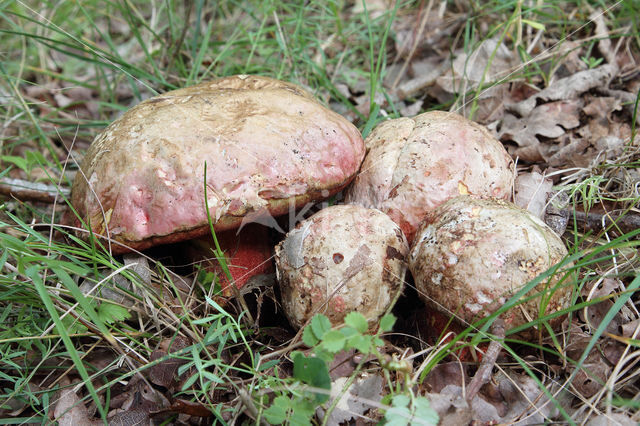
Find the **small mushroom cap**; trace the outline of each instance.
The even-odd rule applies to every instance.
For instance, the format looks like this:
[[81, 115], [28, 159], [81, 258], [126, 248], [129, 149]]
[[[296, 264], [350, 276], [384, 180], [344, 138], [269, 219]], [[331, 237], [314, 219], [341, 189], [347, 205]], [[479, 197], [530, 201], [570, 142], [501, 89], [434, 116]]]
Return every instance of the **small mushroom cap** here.
[[320, 211], [298, 225], [276, 248], [276, 271], [281, 288], [283, 308], [291, 324], [300, 329], [308, 319], [317, 313], [324, 313], [333, 324], [339, 324], [350, 311], [358, 311], [372, 322], [383, 314], [395, 301], [402, 291], [409, 245], [399, 227], [386, 215], [378, 210], [355, 205], [334, 205]]
[[72, 188], [72, 203], [81, 218], [90, 225], [94, 233], [105, 235], [134, 248], [143, 249], [155, 244], [177, 241], [208, 233], [204, 191], [204, 166], [207, 162], [207, 203], [217, 231], [235, 228], [255, 215], [278, 215], [309, 202], [326, 198], [342, 189], [355, 176], [364, 156], [364, 143], [357, 129], [344, 118], [324, 107], [298, 86], [265, 77], [240, 75], [221, 79], [166, 93], [144, 101], [124, 114], [101, 133], [88, 150]]
[[[471, 323], [494, 312], [526, 284], [566, 256], [567, 250], [559, 237], [544, 222], [527, 211], [503, 200], [485, 199], [472, 196], [459, 196], [448, 201], [426, 215], [425, 221], [418, 230], [409, 257], [409, 267], [420, 295], [427, 304], [445, 311], [449, 314], [454, 313], [465, 323]], [[543, 280], [527, 296], [542, 292], [543, 296], [534, 297], [505, 312], [501, 317], [509, 328], [524, 324], [545, 314], [555, 312], [565, 307], [572, 289], [568, 285], [556, 286], [557, 279], [564, 274], [558, 273], [549, 280]], [[546, 309], [540, 308], [546, 303]]]
[[417, 228], [427, 212], [449, 199], [462, 194], [469, 194], [506, 199], [510, 196], [513, 183], [513, 161], [501, 143], [492, 136], [486, 128], [455, 113], [432, 111], [410, 118], [402, 118], [386, 121], [377, 126], [366, 139], [367, 155], [360, 171], [347, 195], [346, 202], [381, 209], [400, 225], [410, 243]]

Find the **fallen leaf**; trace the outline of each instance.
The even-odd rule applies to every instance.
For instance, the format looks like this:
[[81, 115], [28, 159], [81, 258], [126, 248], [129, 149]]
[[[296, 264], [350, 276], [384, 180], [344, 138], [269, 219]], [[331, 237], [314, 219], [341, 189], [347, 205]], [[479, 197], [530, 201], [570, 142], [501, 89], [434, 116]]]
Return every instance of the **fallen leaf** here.
[[[161, 362], [152, 366], [149, 370], [148, 377], [151, 383], [170, 389], [175, 386], [177, 378], [177, 372], [179, 367], [188, 361], [178, 358], [169, 358]], [[161, 343], [160, 348], [152, 352], [150, 360], [153, 361], [160, 359], [171, 353], [179, 351], [189, 346], [189, 340], [178, 335], [175, 339], [166, 339]]]
[[559, 168], [582, 167], [588, 167], [591, 161], [594, 156], [590, 141], [585, 138], [577, 136], [573, 137], [568, 135], [562, 140], [558, 141], [558, 149], [550, 155], [546, 150], [544, 158], [549, 166]]
[[152, 418], [157, 421], [169, 416], [157, 415], [171, 405], [166, 397], [147, 384], [139, 375], [135, 375], [127, 385], [124, 393], [127, 397], [121, 399], [123, 405], [111, 411], [108, 415], [109, 424], [135, 425], [142, 424], [150, 424]]
[[[581, 294], [587, 301], [602, 300], [579, 311], [579, 315], [582, 320], [586, 322], [589, 327], [594, 331], [600, 325], [613, 305], [615, 299], [607, 296], [614, 296], [624, 291], [624, 286], [620, 280], [611, 278], [605, 278], [601, 280], [591, 282], [583, 288]], [[629, 309], [621, 309], [611, 320], [608, 324], [606, 330], [611, 333], [618, 333], [622, 324], [629, 322], [633, 317]]]
[[[335, 408], [330, 414], [326, 424], [330, 424], [335, 425], [350, 421], [352, 418], [364, 415], [372, 406], [372, 402], [377, 403], [381, 400], [384, 380], [377, 374], [362, 373], [348, 388], [342, 395]], [[330, 400], [329, 404], [333, 404], [335, 400], [341, 393], [349, 379], [348, 377], [341, 377], [332, 382]], [[321, 420], [325, 414], [323, 410], [319, 410]]]
[[539, 136], [550, 138], [557, 138], [563, 135], [567, 129], [576, 128], [580, 123], [579, 118], [581, 102], [577, 100], [571, 101], [561, 101], [544, 104], [534, 108], [527, 117], [519, 118], [511, 114], [506, 114], [498, 133], [499, 139], [503, 141], [514, 141], [518, 146], [511, 154], [529, 162], [543, 161], [548, 154], [549, 149], [540, 146]]
[[599, 359], [594, 354], [593, 358], [594, 362], [589, 362], [585, 361], [580, 369], [576, 374], [571, 385], [585, 398], [589, 398], [595, 395], [603, 389], [603, 387], [611, 373], [612, 368], [605, 363], [603, 359]]
[[604, 12], [600, 9], [595, 9], [589, 16], [590, 21], [595, 24], [595, 35], [598, 40], [598, 49], [607, 62], [617, 67], [617, 61], [615, 55], [615, 50], [612, 46], [610, 34], [604, 19]]
[[[442, 50], [446, 51], [449, 47], [447, 38], [455, 32], [463, 21], [462, 19], [453, 19], [444, 17], [444, 8], [437, 9], [436, 7], [429, 8], [425, 1], [415, 13], [399, 16], [392, 24], [392, 29], [395, 34], [395, 48], [397, 56], [403, 58], [407, 58], [414, 48], [414, 58], [420, 58], [434, 55], [443, 56], [436, 51]], [[423, 31], [419, 31], [422, 25]]]
[[[479, 84], [485, 85], [506, 77], [517, 69], [521, 64], [519, 57], [510, 50], [502, 43], [498, 44], [498, 39], [486, 39], [472, 52], [468, 54], [461, 50], [456, 52], [456, 56], [447, 72], [437, 79], [437, 84], [449, 93], [462, 93], [477, 88]], [[480, 98], [492, 97], [497, 90], [498, 85], [484, 90], [479, 95]]]
[[[439, 394], [428, 394], [432, 406], [438, 413], [442, 420], [441, 424], [469, 424], [471, 420], [487, 424], [506, 423], [510, 424], [515, 423], [520, 425], [545, 423], [557, 417], [559, 412], [554, 403], [550, 402], [545, 393], [530, 376], [508, 371], [495, 373], [492, 379], [473, 399], [469, 408], [463, 396], [461, 387], [451, 384], [444, 387]], [[546, 384], [549, 391], [553, 394], [558, 390], [556, 384]], [[567, 396], [556, 396], [560, 401]]]
[[212, 413], [205, 405], [181, 399], [176, 399], [169, 407], [159, 410], [158, 413], [168, 413], [168, 412], [181, 414], [185, 414], [190, 416], [199, 417], [210, 417]]
[[[584, 397], [588, 398], [594, 395], [602, 389], [602, 385], [606, 382], [612, 368], [607, 361], [602, 355], [604, 341], [600, 340], [586, 357], [581, 367], [576, 373], [571, 386]], [[570, 362], [566, 364], [567, 374], [571, 374], [575, 370], [575, 361], [581, 358], [585, 350], [590, 343], [592, 336], [586, 333], [580, 332], [572, 333], [565, 350], [566, 357], [574, 362]]]
[[514, 187], [515, 196], [514, 203], [520, 207], [526, 209], [537, 217], [542, 219], [544, 216], [549, 195], [552, 191], [553, 183], [550, 179], [545, 177], [537, 171], [527, 173], [519, 173], [515, 180]]
[[558, 60], [553, 76], [557, 78], [567, 77], [588, 69], [588, 65], [581, 59], [584, 49], [583, 43], [571, 40], [564, 40], [564, 43], [558, 43], [550, 49], [549, 54], [550, 55]]
[[508, 106], [507, 109], [514, 111], [522, 117], [530, 115], [536, 106], [538, 100], [545, 101], [550, 101], [569, 100], [576, 99], [579, 95], [597, 87], [606, 86], [609, 82], [617, 73], [617, 66], [606, 64], [599, 67], [579, 72], [571, 76], [559, 79], [541, 91], [525, 100], [513, 105]]
[[435, 393], [441, 392], [446, 386], [451, 385], [461, 386], [469, 382], [471, 378], [469, 376], [467, 372], [467, 365], [459, 362], [446, 362], [435, 365], [425, 378], [424, 383], [429, 386], [430, 392]]
[[93, 426], [102, 425], [103, 422], [89, 418], [87, 407], [76, 393], [74, 389], [77, 383], [72, 383], [65, 377], [60, 382], [61, 386], [60, 395], [57, 400], [54, 411], [54, 418], [58, 423], [59, 426]]
[[611, 113], [615, 111], [620, 111], [622, 108], [621, 100], [612, 96], [587, 96], [585, 105], [583, 108], [583, 112], [587, 115], [591, 117], [604, 118], [610, 120], [611, 118]]
[[[47, 392], [45, 388], [43, 388], [35, 383], [29, 382], [23, 384], [24, 388], [21, 394], [15, 394], [12, 396], [5, 395], [0, 398], [0, 419], [7, 419], [10, 417], [17, 417], [32, 404], [29, 399], [25, 394], [30, 394], [39, 395]], [[13, 362], [15, 362], [17, 358], [13, 357]]]
[[622, 336], [630, 338], [638, 338], [639, 334], [637, 330], [640, 329], [640, 319], [636, 319], [634, 320], [629, 322], [621, 326], [621, 332]]
[[462, 388], [455, 385], [448, 385], [438, 393], [431, 393], [424, 395], [429, 399], [431, 407], [437, 412], [440, 418], [440, 426], [452, 426], [467, 425], [471, 423], [473, 419], [471, 410], [466, 401], [462, 396]]
[[604, 413], [600, 414], [593, 414], [589, 413], [589, 420], [585, 424], [585, 426], [637, 426], [638, 422], [632, 419], [628, 414], [624, 413], [614, 413], [608, 414]]
[[347, 351], [341, 351], [336, 354], [333, 360], [329, 366], [329, 373], [332, 380], [335, 380], [341, 377], [347, 377], [351, 375], [355, 370], [357, 366], [357, 362], [354, 361], [355, 349], [351, 349]]

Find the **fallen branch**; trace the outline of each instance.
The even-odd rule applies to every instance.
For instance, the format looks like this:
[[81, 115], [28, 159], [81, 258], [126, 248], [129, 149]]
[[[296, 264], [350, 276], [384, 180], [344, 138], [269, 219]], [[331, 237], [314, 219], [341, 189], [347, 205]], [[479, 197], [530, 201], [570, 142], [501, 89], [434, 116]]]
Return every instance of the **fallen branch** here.
[[479, 367], [473, 378], [467, 387], [466, 396], [467, 403], [471, 406], [471, 402], [481, 387], [489, 381], [493, 367], [502, 349], [502, 342], [505, 336], [505, 325], [503, 319], [497, 318], [492, 325], [491, 331], [494, 336], [494, 340], [491, 341]]
[[58, 196], [59, 200], [61, 195], [68, 197], [70, 193], [70, 189], [46, 184], [39, 182], [33, 182], [21, 179], [7, 178], [0, 178], [0, 194], [10, 196], [22, 201], [36, 201], [49, 203], [53, 203]]
[[597, 232], [610, 227], [615, 222], [613, 229], [617, 229], [623, 233], [627, 233], [640, 228], [640, 215], [631, 212], [621, 213], [601, 213], [593, 211], [587, 213], [580, 211], [573, 211], [572, 213], [576, 222], [584, 227], [583, 230], [587, 231], [591, 230]]

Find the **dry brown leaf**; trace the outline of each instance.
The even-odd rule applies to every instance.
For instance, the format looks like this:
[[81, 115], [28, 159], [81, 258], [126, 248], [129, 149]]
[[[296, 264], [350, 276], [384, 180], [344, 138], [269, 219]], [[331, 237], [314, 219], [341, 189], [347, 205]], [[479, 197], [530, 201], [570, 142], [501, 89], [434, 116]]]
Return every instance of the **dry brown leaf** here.
[[519, 173], [515, 180], [514, 187], [515, 196], [514, 201], [515, 204], [529, 211], [539, 218], [543, 218], [546, 210], [547, 200], [549, 195], [552, 191], [553, 182], [536, 171], [528, 173]]
[[[414, 96], [420, 93], [428, 86], [432, 85], [444, 70], [447, 63], [438, 57], [432, 56], [432, 57], [412, 62], [406, 77], [397, 85], [394, 92], [401, 101], [409, 97]], [[395, 79], [394, 75], [390, 75], [387, 81], [390, 86]]]
[[586, 167], [590, 164], [591, 160], [594, 156], [593, 150], [590, 149], [591, 145], [589, 140], [584, 138], [568, 136], [559, 141], [560, 148], [556, 150], [553, 154], [546, 153], [545, 158], [549, 166], [559, 168], [582, 167]]
[[[168, 389], [172, 389], [176, 383], [178, 368], [188, 361], [177, 358], [170, 358], [153, 365], [149, 370], [149, 381], [154, 384], [162, 386]], [[168, 355], [168, 353], [173, 353], [181, 350], [189, 346], [189, 340], [178, 335], [175, 339], [165, 339], [161, 344], [159, 349], [153, 351], [150, 358], [152, 362]]]
[[[619, 294], [624, 291], [624, 286], [620, 280], [611, 278], [605, 278], [600, 281], [595, 281], [584, 287], [582, 291], [582, 295], [587, 301], [604, 299], [579, 311], [580, 318], [588, 324], [591, 329], [596, 329], [604, 319], [605, 316], [614, 304], [615, 299], [615, 295]], [[621, 326], [635, 319], [631, 311], [627, 308], [622, 308], [607, 325], [606, 331], [617, 335]], [[614, 298], [607, 298], [607, 296], [613, 296]], [[597, 284], [596, 288], [592, 287]]]
[[[342, 395], [335, 408], [330, 414], [327, 424], [336, 425], [351, 420], [352, 418], [361, 416], [372, 407], [371, 402], [377, 403], [381, 400], [384, 380], [381, 376], [376, 374], [362, 373], [348, 388]], [[341, 377], [332, 382], [331, 389], [330, 403], [332, 403], [340, 394], [346, 385], [349, 377]], [[322, 419], [325, 413], [320, 409], [320, 418]]]
[[594, 362], [584, 362], [581, 369], [577, 372], [573, 380], [572, 385], [583, 397], [588, 398], [596, 394], [601, 391], [608, 378], [611, 373], [612, 368], [605, 363], [603, 359], [599, 359], [594, 356]]
[[598, 39], [598, 49], [608, 63], [617, 66], [617, 62], [614, 49], [613, 50], [610, 34], [604, 19], [604, 12], [599, 9], [592, 12], [589, 16], [590, 20], [595, 23], [595, 34]]
[[623, 337], [633, 338], [637, 339], [639, 335], [637, 330], [640, 328], [640, 319], [636, 319], [622, 325], [620, 330]]
[[[463, 19], [451, 19], [444, 16], [444, 9], [441, 4], [439, 9], [436, 3], [429, 9], [427, 2], [423, 2], [421, 7], [417, 9], [415, 13], [398, 16], [391, 26], [395, 34], [395, 49], [398, 57], [405, 58], [410, 54], [415, 44], [414, 58], [418, 58], [428, 56], [438, 50], [444, 50], [445, 52], [449, 49], [447, 37], [451, 36], [459, 26]], [[424, 26], [421, 34], [420, 30], [420, 26]], [[429, 14], [425, 16], [428, 10]]]
[[354, 359], [355, 349], [352, 349], [348, 351], [341, 351], [336, 354], [333, 360], [329, 366], [329, 373], [332, 380], [335, 380], [341, 377], [347, 377], [351, 375], [355, 370], [357, 363]]
[[208, 417], [212, 415], [212, 413], [205, 405], [181, 399], [176, 399], [168, 408], [160, 410], [161, 413], [167, 412], [183, 414], [190, 416], [201, 417]]
[[620, 99], [612, 96], [596, 96], [598, 97], [586, 96], [586, 104], [583, 108], [583, 112], [590, 117], [601, 118], [611, 121], [611, 114], [615, 111], [620, 111], [622, 107]]
[[518, 146], [511, 154], [529, 162], [536, 162], [546, 159], [551, 148], [541, 146], [538, 136], [550, 138], [557, 138], [563, 135], [567, 129], [575, 128], [580, 125], [579, 117], [581, 102], [577, 100], [546, 103], [534, 108], [527, 117], [519, 118], [507, 113], [498, 132], [499, 139], [503, 141], [515, 141]]
[[549, 54], [558, 59], [559, 61], [554, 72], [554, 77], [559, 78], [570, 76], [578, 72], [588, 69], [588, 65], [581, 58], [583, 51], [584, 44], [578, 41], [566, 40], [551, 48]]
[[[456, 57], [447, 72], [437, 79], [437, 84], [450, 93], [462, 93], [475, 88], [481, 83], [486, 84], [506, 77], [521, 65], [518, 55], [516, 55], [503, 44], [498, 44], [498, 39], [489, 39], [484, 41], [470, 54], [460, 51], [456, 52]], [[490, 89], [486, 89], [479, 95], [480, 99], [493, 96], [499, 86], [495, 86]]]
[[123, 405], [111, 411], [108, 415], [109, 424], [119, 424], [128, 426], [137, 425], [151, 425], [152, 419], [160, 419], [164, 417], [156, 415], [163, 412], [170, 404], [166, 397], [154, 389], [138, 376], [134, 376], [134, 378], [129, 382], [125, 391], [126, 398], [121, 399]]
[[609, 415], [602, 413], [604, 414], [595, 415], [591, 414], [589, 419], [584, 426], [637, 426], [638, 422], [632, 419], [628, 414], [624, 413], [613, 413]]
[[470, 117], [471, 108], [463, 108], [464, 115], [482, 124], [489, 125], [495, 123], [504, 118], [505, 112], [505, 106], [510, 99], [512, 99], [513, 93], [505, 83], [494, 87], [493, 96], [477, 100], [477, 108], [474, 112], [472, 117]]
[[[23, 396], [17, 395], [6, 397], [7, 396], [0, 397], [0, 419], [6, 419], [19, 416], [22, 412], [30, 406], [29, 400]], [[46, 390], [37, 384], [30, 382], [24, 383], [24, 390], [23, 395], [27, 393], [32, 393], [37, 394], [46, 392]], [[17, 358], [13, 358], [14, 363]]]
[[429, 385], [430, 392], [435, 393], [439, 393], [448, 385], [453, 385], [460, 386], [467, 383], [471, 380], [467, 372], [467, 364], [463, 364], [459, 362], [446, 362], [437, 364], [425, 377], [424, 384]]
[[87, 408], [74, 390], [76, 383], [72, 383], [65, 377], [60, 382], [62, 388], [53, 413], [55, 419], [59, 426], [93, 426], [102, 425], [103, 421], [94, 420], [90, 418]]
[[594, 88], [606, 86], [609, 82], [617, 73], [617, 66], [606, 64], [599, 67], [579, 72], [571, 76], [559, 79], [541, 91], [525, 100], [513, 105], [508, 106], [507, 109], [514, 111], [523, 118], [530, 115], [536, 106], [538, 100], [545, 101], [555, 101], [576, 99], [580, 95]]
[[[606, 381], [612, 369], [611, 365], [607, 361], [602, 355], [604, 342], [600, 340], [587, 356], [580, 369], [575, 374], [574, 380], [571, 384], [579, 394], [587, 398], [593, 396], [602, 389], [602, 386]], [[576, 361], [581, 358], [585, 350], [590, 343], [592, 336], [583, 332], [572, 333], [565, 350], [566, 357], [571, 360]], [[567, 373], [571, 373], [575, 368], [575, 363], [567, 363]]]
[[[439, 394], [428, 394], [432, 406], [438, 413], [442, 420], [441, 424], [468, 424], [470, 420], [478, 421], [487, 424], [491, 422], [496, 423], [516, 423], [520, 425], [544, 423], [555, 418], [559, 412], [554, 403], [551, 402], [533, 379], [527, 375], [510, 372], [504, 373], [498, 372], [493, 377], [472, 400], [470, 410], [463, 397], [461, 387], [451, 384], [444, 387]], [[556, 389], [556, 385], [550, 384], [547, 389], [553, 393]], [[465, 416], [470, 416], [469, 420], [465, 420]], [[466, 421], [460, 423], [461, 419]]]
[[462, 395], [462, 388], [455, 385], [448, 385], [438, 393], [432, 393], [424, 395], [430, 400], [431, 407], [438, 413], [440, 419], [440, 426], [453, 426], [466, 425], [470, 424], [473, 419], [471, 410]]
[[[559, 411], [555, 404], [549, 400], [549, 399], [533, 378], [528, 375], [506, 371], [507, 374], [499, 372], [494, 377], [494, 381], [507, 406], [507, 411], [502, 417], [502, 422], [511, 422], [519, 419], [518, 424], [536, 424], [543, 423], [558, 416]], [[558, 390], [558, 386], [552, 382], [548, 383], [542, 383], [553, 394]], [[562, 394], [555, 397], [561, 403], [563, 398]], [[566, 393], [564, 397], [567, 398]]]

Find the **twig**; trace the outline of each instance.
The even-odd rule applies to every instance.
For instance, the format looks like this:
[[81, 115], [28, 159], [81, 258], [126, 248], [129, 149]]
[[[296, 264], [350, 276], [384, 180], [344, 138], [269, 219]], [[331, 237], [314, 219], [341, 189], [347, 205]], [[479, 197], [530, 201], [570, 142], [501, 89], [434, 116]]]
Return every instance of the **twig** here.
[[600, 231], [613, 225], [614, 229], [618, 229], [623, 233], [627, 233], [640, 228], [640, 215], [634, 213], [630, 211], [624, 214], [618, 213], [602, 213], [591, 211], [587, 213], [580, 211], [573, 211], [572, 213], [575, 221], [584, 226], [585, 230]]
[[0, 194], [12, 196], [21, 201], [35, 201], [53, 203], [57, 196], [64, 195], [65, 197], [69, 196], [70, 192], [68, 188], [61, 187], [54, 185], [50, 185], [38, 182], [33, 182], [21, 179], [7, 178], [0, 178]]
[[426, 14], [425, 12], [420, 23], [417, 35], [415, 36], [410, 50], [408, 55], [396, 77], [391, 86], [392, 91], [396, 88], [404, 74], [420, 43], [423, 39], [423, 35], [426, 24], [428, 21], [433, 4], [433, 0], [430, 0], [427, 6]]
[[466, 396], [466, 400], [469, 405], [481, 387], [489, 381], [493, 367], [502, 348], [502, 342], [505, 336], [505, 325], [503, 319], [497, 318], [492, 325], [491, 331], [495, 338], [490, 343], [488, 348], [476, 373], [467, 388]]
[[[251, 397], [248, 393], [244, 388], [240, 388], [238, 392], [239, 397], [241, 402], [253, 418], [255, 421], [259, 416], [259, 412], [253, 401]], [[260, 425], [267, 425], [269, 424], [264, 418], [260, 418]]]

